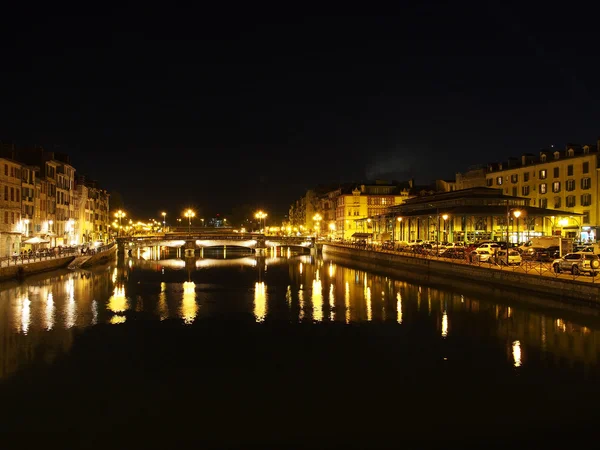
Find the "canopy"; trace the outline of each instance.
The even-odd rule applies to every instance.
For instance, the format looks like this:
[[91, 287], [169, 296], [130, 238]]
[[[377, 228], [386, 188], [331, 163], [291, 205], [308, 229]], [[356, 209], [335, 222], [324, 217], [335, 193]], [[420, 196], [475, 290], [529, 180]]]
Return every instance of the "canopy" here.
[[40, 239], [42, 238], [35, 236], [37, 237], [33, 237], [23, 242], [25, 244], [34, 244], [49, 243], [49, 241], [48, 240]]
[[372, 235], [372, 233], [365, 233], [357, 232], [352, 235], [353, 238], [370, 238]]

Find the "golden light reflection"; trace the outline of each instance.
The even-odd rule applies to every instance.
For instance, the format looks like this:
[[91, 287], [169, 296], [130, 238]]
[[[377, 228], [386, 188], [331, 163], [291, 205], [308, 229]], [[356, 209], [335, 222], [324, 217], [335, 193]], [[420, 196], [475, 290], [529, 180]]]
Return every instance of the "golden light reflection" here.
[[347, 324], [350, 323], [351, 314], [350, 313], [350, 293], [349, 284], [350, 283], [346, 282], [345, 287], [345, 294], [344, 298], [345, 310], [345, 319]]
[[334, 267], [332, 263], [330, 263], [328, 271], [329, 275], [329, 277], [333, 277], [335, 273], [335, 271]]
[[403, 319], [402, 306], [402, 297], [400, 292], [398, 292], [397, 297], [397, 322], [400, 324], [402, 324]]
[[111, 278], [113, 283], [116, 283], [117, 279], [118, 271], [116, 266], [113, 271], [112, 276]]
[[514, 367], [519, 367], [522, 365], [522, 361], [521, 346], [520, 341], [517, 340], [513, 342], [512, 347], [512, 352], [514, 363]]
[[111, 311], [115, 313], [120, 313], [125, 312], [128, 308], [128, 303], [127, 299], [125, 295], [125, 288], [123, 282], [114, 287], [113, 295], [109, 298], [107, 308]]
[[443, 311], [442, 318], [442, 327], [441, 334], [443, 338], [447, 337], [449, 328], [448, 321], [448, 316], [446, 311]]
[[312, 284], [312, 296], [313, 316], [313, 320], [319, 322], [323, 321], [323, 302], [322, 287], [321, 280], [315, 279]]
[[254, 309], [254, 314], [256, 322], [262, 322], [265, 320], [267, 311], [266, 294], [265, 282], [255, 282]]
[[370, 321], [372, 320], [372, 303], [371, 288], [367, 286], [365, 290], [365, 300], [367, 312], [367, 320]]
[[301, 322], [304, 318], [305, 314], [304, 309], [305, 305], [304, 296], [303, 286], [301, 285], [299, 289], [298, 295], [299, 303], [299, 319]]
[[330, 316], [330, 320], [334, 321], [335, 315], [335, 292], [334, 285], [330, 283], [329, 296], [329, 300]]
[[195, 283], [190, 281], [183, 283], [183, 294], [181, 310], [181, 316], [183, 319], [185, 324], [191, 324], [195, 320], [198, 310], [198, 306], [196, 302], [196, 298]]
[[121, 324], [126, 322], [126, 317], [124, 316], [118, 315], [114, 315], [110, 320], [110, 324]]
[[159, 294], [158, 303], [158, 311], [159, 317], [161, 321], [167, 319], [169, 315], [168, 312], [168, 307], [166, 297], [166, 283], [161, 281], [161, 289]]
[[72, 278], [71, 278], [66, 281], [66, 286], [67, 297], [65, 307], [65, 325], [67, 329], [73, 327], [76, 321], [76, 305], [74, 295], [74, 282]]
[[299, 267], [299, 273], [302, 274], [303, 272], [303, 264], [304, 263], [300, 262]]
[[292, 296], [291, 285], [288, 285], [286, 292], [286, 300], [288, 307], [291, 307], [292, 300]]
[[48, 292], [46, 300], [44, 317], [45, 321], [44, 326], [47, 331], [52, 330], [54, 326], [55, 316], [55, 308], [54, 303], [53, 296], [52, 292]]
[[31, 304], [30, 300], [26, 297], [21, 300], [21, 330], [24, 334], [28, 334], [30, 324], [31, 316], [30, 304]]

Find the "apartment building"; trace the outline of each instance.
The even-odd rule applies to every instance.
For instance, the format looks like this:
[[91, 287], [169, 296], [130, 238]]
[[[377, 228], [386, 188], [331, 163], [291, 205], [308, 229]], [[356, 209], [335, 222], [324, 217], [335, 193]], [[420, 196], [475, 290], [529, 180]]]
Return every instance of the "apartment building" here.
[[600, 209], [598, 205], [600, 198], [600, 192], [598, 156], [600, 149], [600, 140], [596, 146], [568, 144], [564, 150], [553, 148], [541, 150], [538, 155], [526, 154], [519, 158], [511, 158], [506, 162], [489, 165], [486, 175], [486, 187], [501, 189], [505, 195], [530, 199], [532, 206], [545, 209], [573, 212], [574, 216], [548, 217], [549, 223], [544, 228], [550, 229], [552, 233], [584, 241], [597, 239], [600, 223]]
[[8, 158], [0, 157], [0, 256], [4, 257], [12, 255], [14, 251], [20, 252], [22, 235], [27, 232], [25, 223], [22, 217], [21, 204], [21, 189], [22, 165], [18, 162]]
[[109, 234], [109, 196], [108, 191], [98, 188], [96, 182], [87, 180], [81, 176], [77, 178], [73, 197], [75, 210], [75, 235], [79, 242], [86, 243], [92, 243], [98, 241], [104, 241], [108, 240]]

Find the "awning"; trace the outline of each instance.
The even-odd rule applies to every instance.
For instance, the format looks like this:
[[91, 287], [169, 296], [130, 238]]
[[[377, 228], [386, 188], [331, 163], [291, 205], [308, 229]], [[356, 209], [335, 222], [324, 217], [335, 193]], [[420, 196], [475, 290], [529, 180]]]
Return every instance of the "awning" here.
[[42, 239], [41, 238], [36, 236], [37, 237], [33, 237], [25, 241], [23, 241], [23, 244], [34, 244], [49, 243], [49, 241]]
[[364, 239], [372, 237], [372, 233], [361, 233], [357, 232], [352, 235], [353, 238], [360, 238]]

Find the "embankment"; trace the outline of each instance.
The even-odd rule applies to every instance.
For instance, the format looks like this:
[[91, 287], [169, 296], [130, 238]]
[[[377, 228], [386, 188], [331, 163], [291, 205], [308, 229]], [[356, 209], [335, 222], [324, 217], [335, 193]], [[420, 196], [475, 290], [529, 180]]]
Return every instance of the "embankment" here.
[[543, 295], [556, 300], [576, 302], [582, 305], [593, 306], [600, 306], [600, 283], [590, 283], [581, 281], [515, 272], [508, 270], [495, 270], [484, 267], [423, 258], [416, 258], [404, 255], [371, 251], [332, 245], [324, 245], [323, 250], [324, 256], [332, 255], [355, 263], [365, 269], [401, 277], [408, 280], [460, 289], [467, 287], [471, 290], [477, 290], [478, 286], [487, 291], [503, 291], [510, 290], [519, 292], [525, 295], [529, 292]]
[[60, 269], [68, 266], [75, 258], [75, 256], [67, 256], [62, 258], [54, 258], [46, 260], [8, 266], [0, 268], [0, 281], [22, 278], [29, 275], [44, 272]]

